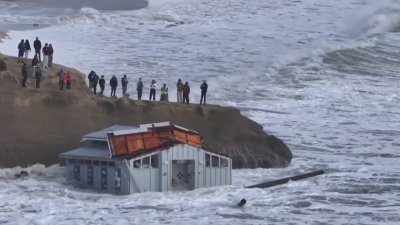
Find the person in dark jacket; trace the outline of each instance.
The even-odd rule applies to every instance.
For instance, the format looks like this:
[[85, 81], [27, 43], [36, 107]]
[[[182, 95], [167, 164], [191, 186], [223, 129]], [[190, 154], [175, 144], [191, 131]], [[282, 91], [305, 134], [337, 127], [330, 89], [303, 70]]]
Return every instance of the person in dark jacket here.
[[61, 91], [64, 89], [65, 75], [66, 77], [65, 73], [62, 68], [61, 68], [58, 74], [59, 80], [59, 88]]
[[36, 88], [40, 88], [40, 84], [42, 75], [41, 67], [37, 66], [35, 70], [36, 87]]
[[31, 51], [31, 47], [28, 39], [26, 39], [25, 42], [25, 49], [24, 56], [25, 60], [28, 60], [29, 56], [29, 52]]
[[137, 86], [136, 91], [137, 89], [138, 100], [141, 100], [143, 88], [143, 83], [140, 77], [137, 83]]
[[35, 74], [36, 68], [38, 64], [38, 56], [37, 58], [36, 54], [32, 60], [32, 69], [33, 73], [32, 71], [32, 77], [35, 77]]
[[93, 89], [95, 96], [97, 93], [97, 87], [99, 80], [99, 76], [95, 73], [94, 72], [93, 79]]
[[25, 50], [25, 44], [23, 38], [20, 43], [18, 45], [18, 63], [23, 62], [23, 58]]
[[45, 45], [42, 49], [43, 57], [43, 64], [44, 68], [47, 68], [48, 66], [48, 45], [46, 42]]
[[89, 88], [90, 89], [92, 90], [94, 87], [93, 79], [94, 77], [95, 72], [93, 70], [88, 74]]
[[183, 103], [189, 104], [189, 97], [190, 91], [190, 87], [188, 83], [189, 82], [185, 82], [185, 83], [183, 87]]
[[34, 44], [35, 54], [35, 56], [37, 56], [39, 61], [41, 61], [41, 56], [40, 52], [42, 47], [41, 41], [40, 41], [37, 36], [36, 39], [33, 44]]
[[111, 91], [111, 97], [115, 97], [116, 93], [116, 89], [118, 85], [118, 81], [115, 75], [114, 74], [110, 81]]
[[99, 81], [99, 85], [101, 89], [99, 95], [100, 96], [101, 96], [102, 98], [105, 87], [105, 80], [103, 75], [102, 75], [100, 80]]
[[183, 84], [181, 80], [182, 79], [178, 79], [177, 86], [177, 101], [178, 103], [182, 103], [183, 102], [182, 98]]
[[206, 95], [208, 87], [208, 85], [205, 80], [204, 80], [200, 87], [201, 91], [201, 95], [200, 106], [202, 103], [204, 98], [204, 106], [206, 103]]
[[152, 98], [154, 102], [155, 101], [156, 89], [156, 81], [153, 79], [151, 82], [150, 89], [150, 93], [149, 98], [150, 102]]
[[26, 63], [24, 63], [21, 70], [22, 76], [23, 77], [22, 80], [22, 87], [26, 87], [26, 83], [28, 75], [28, 72]]
[[48, 52], [48, 67], [50, 67], [51, 69], [53, 61], [53, 56], [54, 50], [52, 46], [52, 44], [49, 44], [48, 50], [47, 54]]
[[128, 81], [127, 76], [125, 73], [122, 79], [121, 78], [121, 82], [122, 88], [123, 96], [126, 96]]

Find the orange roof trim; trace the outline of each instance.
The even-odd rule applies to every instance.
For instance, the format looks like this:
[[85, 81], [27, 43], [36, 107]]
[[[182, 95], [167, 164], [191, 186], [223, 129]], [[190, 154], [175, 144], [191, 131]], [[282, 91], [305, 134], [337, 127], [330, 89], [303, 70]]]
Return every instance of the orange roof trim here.
[[202, 139], [198, 133], [193, 131], [189, 130], [173, 125], [158, 127], [148, 127], [146, 131], [135, 132], [115, 135], [114, 133], [110, 133], [107, 135], [110, 146], [110, 149], [112, 157], [130, 156], [144, 153], [154, 151], [162, 147], [168, 146], [179, 143], [186, 144], [198, 148], [202, 148]]

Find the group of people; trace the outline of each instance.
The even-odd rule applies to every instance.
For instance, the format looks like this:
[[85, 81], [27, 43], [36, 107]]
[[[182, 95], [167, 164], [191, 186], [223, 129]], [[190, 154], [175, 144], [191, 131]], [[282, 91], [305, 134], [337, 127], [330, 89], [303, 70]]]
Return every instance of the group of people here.
[[[100, 77], [92, 70], [88, 75], [89, 87], [94, 93], [100, 96], [104, 96], [104, 91], [106, 82], [103, 75]], [[189, 104], [190, 87], [188, 82], [183, 83], [181, 79], [179, 79], [176, 84], [177, 92], [177, 102]], [[109, 82], [111, 88], [111, 92], [110, 96], [115, 98], [118, 85], [118, 81], [117, 76], [113, 75]], [[200, 104], [206, 104], [206, 97], [208, 86], [207, 82], [204, 80], [200, 87], [201, 91], [201, 95]], [[141, 77], [139, 79], [136, 83], [137, 99], [140, 100], [142, 99], [144, 85]], [[155, 101], [156, 97], [156, 90], [157, 88], [156, 81], [153, 79], [150, 84], [150, 88], [149, 99]], [[160, 101], [169, 101], [168, 92], [168, 86], [164, 83], [161, 88]], [[129, 82], [126, 73], [121, 79], [122, 91], [123, 96], [127, 96], [127, 91]], [[101, 92], [97, 93], [97, 88], [98, 84], [100, 87], [100, 91]]]
[[[40, 88], [40, 84], [43, 74], [43, 69], [52, 67], [53, 61], [53, 56], [54, 50], [52, 44], [45, 43], [42, 49], [42, 43], [37, 36], [33, 44], [35, 54], [32, 60], [32, 76], [35, 78], [36, 88]], [[28, 70], [27, 61], [29, 58], [29, 52], [31, 51], [31, 47], [28, 39], [21, 41], [18, 46], [18, 62], [23, 64], [21, 69], [22, 79], [22, 87], [26, 87], [26, 83], [28, 78]], [[64, 91], [64, 84], [66, 90], [71, 90], [71, 84], [72, 76], [69, 71], [65, 72], [62, 68], [57, 75], [59, 79], [59, 89]], [[43, 62], [42, 60], [41, 53], [43, 56]]]
[[[36, 37], [36, 39], [33, 44], [34, 50], [35, 50], [35, 54], [33, 58], [32, 63], [36, 62], [36, 64], [37, 64], [42, 61], [41, 58], [41, 52], [43, 55], [43, 67], [46, 68], [52, 67], [54, 50], [52, 44], [45, 43], [45, 44], [42, 49], [42, 44], [38, 37]], [[29, 41], [27, 38], [26, 40], [22, 39], [20, 43], [18, 45], [18, 62], [20, 63], [24, 63], [29, 58], [29, 54], [31, 50], [31, 46]]]

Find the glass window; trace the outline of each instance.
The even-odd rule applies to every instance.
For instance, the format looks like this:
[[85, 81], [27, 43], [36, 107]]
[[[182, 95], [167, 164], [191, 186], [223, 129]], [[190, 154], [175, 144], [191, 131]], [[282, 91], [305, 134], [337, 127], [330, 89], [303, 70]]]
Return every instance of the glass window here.
[[110, 162], [107, 164], [111, 167], [115, 167], [115, 162]]
[[97, 165], [97, 166], [101, 163], [98, 161], [93, 161], [93, 165]]
[[216, 156], [212, 156], [212, 167], [219, 167], [219, 157]]
[[68, 160], [69, 164], [75, 164], [76, 160], [75, 162], [75, 159], [70, 159]]
[[91, 165], [91, 161], [89, 160], [85, 160], [85, 164], [87, 165]]
[[107, 161], [101, 161], [101, 166], [107, 166]]
[[77, 160], [78, 164], [83, 164], [83, 160], [78, 160], [78, 162]]
[[156, 155], [152, 155], [151, 158], [151, 167], [154, 168], [158, 168], [159, 158], [158, 154], [154, 154]]
[[137, 161], [136, 159], [133, 163], [134, 168], [140, 168], [141, 166], [141, 162], [139, 158]]
[[220, 167], [228, 167], [228, 160], [224, 158], [220, 158]]
[[150, 157], [144, 157], [146, 158], [142, 158], [142, 168], [149, 168], [150, 164]]
[[211, 159], [210, 161], [210, 155], [209, 154], [205, 154], [205, 161], [206, 167], [210, 167], [211, 163], [210, 164]]

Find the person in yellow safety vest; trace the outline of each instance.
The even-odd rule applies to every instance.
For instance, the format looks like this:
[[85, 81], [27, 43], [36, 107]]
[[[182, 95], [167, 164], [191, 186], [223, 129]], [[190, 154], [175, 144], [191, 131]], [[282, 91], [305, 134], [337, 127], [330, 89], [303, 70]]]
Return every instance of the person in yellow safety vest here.
[[164, 83], [161, 89], [161, 92], [160, 101], [168, 101], [168, 88], [165, 83]]

